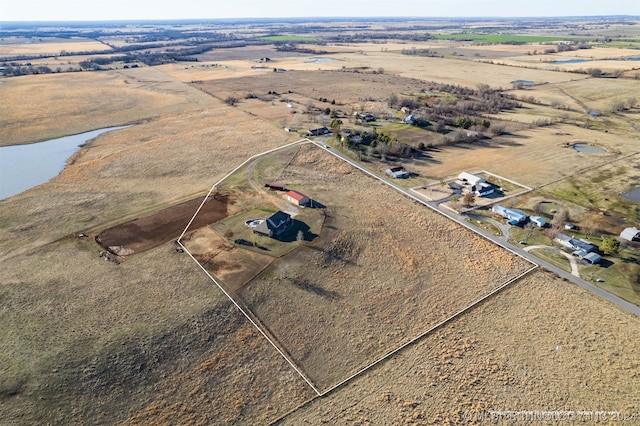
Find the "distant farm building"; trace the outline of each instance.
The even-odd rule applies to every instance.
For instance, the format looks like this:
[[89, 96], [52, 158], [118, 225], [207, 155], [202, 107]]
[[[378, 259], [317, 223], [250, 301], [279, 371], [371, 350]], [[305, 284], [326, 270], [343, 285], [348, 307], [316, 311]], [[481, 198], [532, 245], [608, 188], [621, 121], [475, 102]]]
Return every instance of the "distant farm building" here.
[[544, 228], [547, 224], [546, 220], [544, 218], [537, 216], [531, 216], [530, 219], [530, 221], [536, 225], [541, 228]]
[[496, 188], [493, 184], [486, 182], [480, 182], [472, 186], [471, 191], [473, 194], [480, 197], [484, 197], [494, 193], [496, 189]]
[[578, 257], [583, 260], [591, 264], [596, 264], [600, 262], [602, 257], [598, 254], [594, 252], [588, 252], [582, 249], [578, 249], [572, 253], [573, 255]]
[[589, 242], [581, 239], [577, 239], [567, 235], [563, 234], [558, 234], [554, 241], [559, 243], [566, 248], [574, 250], [574, 253], [579, 252], [589, 253], [597, 251], [597, 247]]
[[467, 182], [472, 185], [476, 185], [480, 183], [484, 183], [486, 182], [484, 178], [477, 176], [467, 172], [463, 172], [458, 175], [458, 179], [464, 182]]
[[401, 166], [397, 166], [399, 167], [393, 167], [385, 170], [385, 174], [391, 177], [396, 178], [408, 178], [410, 177], [410, 173], [403, 167]]
[[299, 192], [295, 191], [290, 191], [285, 194], [285, 198], [290, 202], [294, 204], [299, 206], [308, 204], [310, 202], [310, 198], [303, 194]]
[[316, 136], [325, 135], [329, 133], [330, 133], [329, 129], [325, 127], [322, 127], [320, 128], [308, 130], [307, 135], [310, 136]]
[[636, 241], [640, 240], [640, 230], [634, 227], [629, 227], [631, 228], [626, 228], [620, 233], [620, 237], [626, 240], [631, 241]]
[[286, 231], [289, 227], [291, 223], [291, 216], [288, 214], [281, 211], [278, 211], [265, 220], [263, 221], [253, 228], [255, 233], [271, 237], [279, 235]]
[[519, 225], [524, 224], [527, 220], [527, 215], [518, 210], [513, 209], [509, 209], [501, 205], [496, 205], [492, 207], [492, 212], [497, 215], [502, 217], [508, 220], [509, 224], [514, 225]]

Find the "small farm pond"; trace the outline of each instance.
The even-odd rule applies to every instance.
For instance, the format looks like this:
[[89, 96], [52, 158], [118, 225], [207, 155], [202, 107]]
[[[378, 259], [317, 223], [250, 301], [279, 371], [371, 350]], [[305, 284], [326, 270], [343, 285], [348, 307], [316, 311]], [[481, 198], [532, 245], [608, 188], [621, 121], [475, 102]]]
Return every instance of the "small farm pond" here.
[[602, 154], [607, 152], [606, 150], [597, 146], [595, 146], [583, 143], [573, 144], [573, 149], [579, 152], [589, 154]]
[[305, 61], [309, 63], [320, 62], [326, 62], [334, 60], [332, 58], [324, 57], [314, 57], [316, 58], [312, 58], [308, 61]]
[[5, 199], [48, 181], [59, 174], [65, 167], [67, 159], [73, 155], [81, 145], [103, 133], [124, 128], [128, 126], [115, 127], [100, 129], [88, 132], [31, 144], [0, 147], [0, 200]]
[[519, 86], [532, 86], [535, 84], [534, 81], [526, 80], [514, 80], [516, 81], [512, 81], [511, 84]]

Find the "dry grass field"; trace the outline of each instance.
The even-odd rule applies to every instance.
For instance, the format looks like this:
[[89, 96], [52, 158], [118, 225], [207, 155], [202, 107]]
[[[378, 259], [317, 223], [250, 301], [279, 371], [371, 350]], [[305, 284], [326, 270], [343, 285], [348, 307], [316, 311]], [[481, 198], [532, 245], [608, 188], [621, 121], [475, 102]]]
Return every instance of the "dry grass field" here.
[[[488, 414], [488, 410], [507, 411], [617, 411], [637, 415], [640, 411], [640, 382], [638, 378], [638, 341], [635, 337], [640, 327], [638, 318], [603, 303], [596, 297], [547, 273], [536, 272], [509, 287], [471, 312], [429, 335], [378, 367], [325, 397], [316, 399], [277, 422], [282, 425], [310, 424], [456, 424], [483, 423], [487, 421], [464, 420], [463, 414]], [[501, 424], [519, 424], [524, 422], [505, 419]]]
[[[320, 390], [326, 389], [436, 324], [529, 268], [530, 264], [419, 205], [412, 203], [391, 189], [381, 186], [336, 158], [313, 145], [308, 144], [286, 149], [292, 154], [280, 153], [272, 160], [268, 157], [261, 159], [264, 174], [253, 177], [259, 182], [282, 181], [293, 184], [326, 206], [326, 218], [319, 236], [274, 262], [262, 273], [243, 285], [233, 283], [236, 293]], [[237, 188], [238, 182], [232, 176], [233, 187], [222, 182], [218, 187], [220, 191]], [[247, 174], [242, 168], [237, 174]], [[222, 226], [217, 233], [224, 235]]]
[[11, 57], [23, 55], [36, 55], [49, 54], [56, 55], [62, 52], [72, 53], [77, 52], [106, 51], [110, 49], [109, 46], [98, 41], [89, 39], [57, 39], [53, 38], [35, 39], [31, 39], [16, 37], [8, 37], [4, 38], [0, 38], [0, 60], [4, 57]]
[[[326, 109], [334, 98], [344, 111], [376, 108], [386, 112], [385, 99], [390, 93], [413, 95], [431, 80], [476, 88], [479, 83], [511, 90], [513, 79], [546, 83], [512, 93], [542, 102], [489, 117], [513, 122], [514, 132], [482, 142], [438, 147], [404, 164], [419, 176], [404, 182], [413, 186], [437, 182], [466, 170], [485, 169], [537, 189], [513, 202], [530, 208], [537, 198], [563, 197], [572, 215], [612, 229], [637, 218], [636, 208], [602, 193], [618, 193], [637, 185], [637, 108], [609, 114], [612, 104], [635, 97], [640, 83], [632, 78], [600, 79], [548, 69], [549, 64], [525, 64], [528, 51], [545, 45], [488, 45], [432, 40], [425, 42], [349, 43], [310, 47], [330, 51], [319, 55], [275, 51], [272, 46], [211, 50], [198, 61], [114, 71], [68, 73], [1, 78], [0, 145], [28, 143], [115, 125], [136, 124], [89, 141], [56, 179], [0, 202], [0, 424], [21, 424], [459, 424], [463, 414], [497, 410], [613, 410], [640, 415], [638, 318], [547, 272], [539, 269], [320, 399], [187, 255], [168, 242], [123, 258], [119, 265], [99, 258], [100, 246], [78, 233], [96, 234], [204, 195], [213, 184], [250, 156], [300, 139], [282, 126], [319, 124], [319, 117], [300, 113], [310, 103]], [[317, 148], [306, 146], [256, 163], [251, 173], [257, 184], [278, 179], [326, 204], [326, 217], [318, 210], [299, 210], [297, 218], [319, 234], [275, 256], [236, 246], [217, 223], [192, 233], [185, 244], [256, 316], [315, 384], [324, 389], [529, 267], [526, 262], [391, 190]], [[223, 226], [236, 226], [241, 213], [282, 207], [283, 198], [254, 191], [245, 171], [231, 177], [225, 190], [235, 197]], [[107, 48], [98, 42], [68, 44], [58, 41], [11, 46], [23, 54]], [[638, 269], [637, 263], [621, 263], [610, 268], [623, 297], [637, 291], [617, 275]], [[561, 146], [579, 141], [605, 147], [609, 153], [589, 156]], [[445, 59], [400, 55], [404, 47], [440, 49]], [[251, 69], [263, 55], [288, 71], [276, 73]], [[585, 51], [596, 59], [631, 53], [610, 48]], [[243, 99], [246, 92], [264, 95], [271, 90], [281, 94], [272, 100]], [[552, 126], [527, 128], [539, 118], [562, 119]], [[229, 93], [240, 97], [235, 108], [222, 102]], [[242, 26], [239, 34], [264, 33], [259, 27]], [[293, 115], [281, 100], [286, 94], [298, 112]], [[626, 213], [594, 216], [592, 208]], [[554, 100], [574, 110], [562, 111], [549, 107]], [[587, 109], [607, 113], [587, 121]], [[372, 170], [384, 170], [388, 163], [367, 163]], [[519, 66], [481, 63], [494, 60]], [[389, 27], [401, 32], [401, 22]], [[312, 62], [318, 55], [330, 61]], [[362, 67], [359, 73], [340, 71]]]
[[100, 128], [137, 122], [172, 113], [206, 109], [212, 103], [212, 99], [152, 68], [96, 73], [86, 72], [24, 76], [7, 79], [0, 86], [0, 95], [11, 108], [5, 108], [0, 121], [0, 145], [7, 145], [40, 141]]

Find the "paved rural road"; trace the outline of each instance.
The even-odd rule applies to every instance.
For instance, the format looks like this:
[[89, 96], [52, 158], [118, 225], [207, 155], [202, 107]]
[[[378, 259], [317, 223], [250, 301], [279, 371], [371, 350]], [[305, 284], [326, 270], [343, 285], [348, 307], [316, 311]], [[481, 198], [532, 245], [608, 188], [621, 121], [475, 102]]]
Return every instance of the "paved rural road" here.
[[595, 294], [627, 311], [640, 317], [640, 307], [626, 301], [594, 285], [587, 281], [534, 256], [521, 248], [510, 244], [498, 237], [480, 228], [473, 227], [466, 222], [465, 217], [442, 208], [436, 203], [426, 201], [411, 193], [407, 190], [377, 175], [363, 167], [344, 153], [332, 148], [326, 148], [324, 143], [329, 137], [324, 138], [319, 138], [312, 142], [321, 148], [347, 162], [375, 179], [387, 184], [408, 197], [457, 222], [468, 229], [482, 236], [498, 245], [563, 278]]

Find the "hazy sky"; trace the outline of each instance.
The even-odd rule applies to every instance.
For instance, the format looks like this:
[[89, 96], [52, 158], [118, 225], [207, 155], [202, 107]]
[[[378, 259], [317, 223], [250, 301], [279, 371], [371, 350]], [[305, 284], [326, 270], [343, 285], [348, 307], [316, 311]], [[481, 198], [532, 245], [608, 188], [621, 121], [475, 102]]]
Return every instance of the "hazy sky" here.
[[426, 0], [211, 0], [0, 0], [0, 21], [51, 20], [98, 20], [165, 19], [271, 17], [348, 16], [360, 17], [383, 16], [454, 17], [466, 16], [473, 17], [499, 16], [503, 17], [538, 16], [575, 16], [598, 15], [640, 15], [640, 0]]

